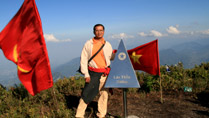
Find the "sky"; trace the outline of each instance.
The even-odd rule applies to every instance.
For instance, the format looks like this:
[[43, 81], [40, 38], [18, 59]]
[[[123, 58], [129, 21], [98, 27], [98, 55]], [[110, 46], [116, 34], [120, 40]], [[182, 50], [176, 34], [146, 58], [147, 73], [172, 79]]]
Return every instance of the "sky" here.
[[[113, 48], [116, 50], [120, 40], [123, 39], [127, 49], [133, 48], [156, 39], [159, 39], [159, 49], [165, 49], [184, 42], [201, 39], [209, 39], [209, 0], [36, 0], [36, 4], [41, 18], [43, 30], [48, 52], [51, 65], [54, 67], [67, 62], [76, 57], [79, 57], [83, 46], [86, 41], [93, 37], [93, 26], [98, 23], [105, 25], [105, 33], [104, 38], [111, 43]], [[25, 0], [0, 0], [0, 32], [17, 12]], [[6, 60], [0, 50], [0, 62], [6, 63]]]

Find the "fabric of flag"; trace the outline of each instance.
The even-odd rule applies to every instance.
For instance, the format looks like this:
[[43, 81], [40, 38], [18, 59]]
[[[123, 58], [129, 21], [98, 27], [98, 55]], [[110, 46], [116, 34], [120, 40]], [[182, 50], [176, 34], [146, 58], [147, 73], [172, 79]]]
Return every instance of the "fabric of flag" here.
[[3, 51], [4, 54], [6, 58], [14, 62], [17, 66], [18, 76], [20, 80], [25, 87], [31, 95], [34, 95], [53, 86], [53, 82], [50, 65], [46, 46], [45, 41], [43, 35], [42, 27], [40, 18], [36, 5], [35, 0], [25, 0], [18, 12], [16, 14], [3, 30], [1, 31], [0, 36], [0, 47]]
[[155, 41], [152, 41], [143, 45], [137, 47], [133, 49], [131, 49], [127, 51], [129, 55], [130, 59], [135, 70], [141, 70], [153, 75], [160, 75], [160, 70], [159, 57], [158, 44], [158, 40], [153, 40]]

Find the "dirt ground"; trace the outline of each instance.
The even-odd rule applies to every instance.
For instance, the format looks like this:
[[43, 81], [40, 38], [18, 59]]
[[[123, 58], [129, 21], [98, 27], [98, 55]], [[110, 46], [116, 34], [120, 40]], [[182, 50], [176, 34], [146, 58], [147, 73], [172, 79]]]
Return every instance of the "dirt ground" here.
[[[141, 118], [209, 118], [209, 92], [207, 92], [195, 95], [191, 93], [173, 91], [171, 92], [163, 92], [163, 103], [161, 103], [160, 94], [161, 93], [153, 93], [145, 94], [138, 92], [140, 93], [128, 93], [127, 96], [127, 115], [129, 116], [133, 115], [138, 117]], [[106, 117], [109, 118], [123, 118], [124, 114], [123, 109], [123, 93], [122, 89], [113, 89], [114, 93], [113, 95], [110, 95], [108, 103], [108, 113]], [[96, 98], [95, 100], [91, 102], [88, 106], [86, 113], [86, 117], [89, 118], [96, 118], [95, 114], [97, 109], [97, 105]]]

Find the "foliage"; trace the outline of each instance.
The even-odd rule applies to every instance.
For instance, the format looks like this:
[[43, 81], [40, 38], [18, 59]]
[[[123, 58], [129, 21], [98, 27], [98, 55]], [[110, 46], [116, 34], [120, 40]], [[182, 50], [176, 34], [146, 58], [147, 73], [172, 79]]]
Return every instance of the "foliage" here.
[[[31, 96], [26, 90], [22, 84], [13, 86], [15, 87], [6, 88], [0, 84], [0, 117], [6, 117], [17, 118], [21, 117], [28, 118], [32, 117], [35, 118], [49, 118], [47, 117], [57, 118], [70, 117], [68, 118], [74, 117], [76, 108], [78, 103], [69, 97], [74, 96], [79, 99], [81, 91], [84, 86], [84, 80], [82, 76], [76, 75], [77, 76], [67, 78], [59, 79], [54, 82], [54, 86], [52, 88], [43, 91], [35, 96]], [[183, 91], [185, 87], [192, 87], [192, 92], [198, 96], [200, 96], [204, 94], [208, 94], [209, 88], [209, 63], [204, 63], [191, 69], [184, 69], [182, 63], [178, 63], [177, 65], [172, 65], [169, 67], [171, 72], [167, 72], [165, 66], [161, 66], [161, 73], [160, 77], [151, 75], [144, 72], [138, 71], [136, 73], [138, 79], [140, 84], [141, 88], [137, 89], [138, 88], [129, 88], [127, 92], [132, 92], [134, 93], [139, 92], [143, 93], [156, 92], [160, 91], [160, 84], [163, 91]], [[161, 79], [161, 84], [159, 83]], [[72, 106], [70, 105], [75, 104]]]
[[185, 69], [184, 70], [183, 65], [180, 61], [177, 65], [172, 65], [169, 67], [170, 71], [171, 72], [167, 72], [165, 66], [161, 66], [160, 71], [161, 69], [161, 73], [160, 77], [158, 77], [147, 74], [143, 72], [137, 72], [137, 76], [139, 80], [139, 82], [141, 86], [140, 90], [143, 91], [147, 92], [154, 91], [159, 91], [160, 89], [160, 78], [162, 82], [161, 84], [163, 92], [164, 91], [183, 91], [185, 87], [191, 87], [193, 92], [194, 93], [198, 93], [203, 91], [209, 88], [209, 63], [202, 63], [202, 64], [198, 66], [196, 64], [195, 68], [189, 69]]

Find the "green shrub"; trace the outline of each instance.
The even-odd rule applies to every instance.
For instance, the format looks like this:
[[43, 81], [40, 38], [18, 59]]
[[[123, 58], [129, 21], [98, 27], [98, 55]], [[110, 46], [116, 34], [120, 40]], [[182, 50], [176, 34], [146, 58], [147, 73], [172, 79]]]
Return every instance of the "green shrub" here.
[[[31, 96], [27, 91], [22, 84], [11, 87], [7, 89], [0, 84], [0, 117], [13, 118], [23, 118], [21, 117], [28, 118], [57, 118], [70, 117], [68, 118], [74, 117], [75, 113], [75, 108], [71, 108], [68, 106], [70, 102], [76, 102], [74, 101], [68, 101], [68, 96], [74, 96], [79, 98], [81, 91], [84, 86], [85, 82], [83, 76], [77, 75], [74, 77], [60, 79], [54, 82], [54, 86], [52, 88], [45, 90], [34, 96]], [[146, 96], [145, 93], [154, 92], [158, 92], [160, 89], [160, 78], [161, 80], [162, 91], [167, 91], [182, 90], [186, 87], [192, 87], [192, 92], [198, 95], [202, 95], [206, 90], [208, 94], [209, 86], [209, 63], [204, 63], [191, 69], [184, 69], [182, 63], [180, 63], [175, 66], [171, 65], [170, 68], [171, 72], [166, 72], [165, 66], [160, 66], [161, 73], [160, 77], [154, 76], [141, 71], [136, 71], [136, 75], [140, 84], [141, 88], [129, 88], [128, 91], [132, 93], [141, 92], [142, 96]]]

